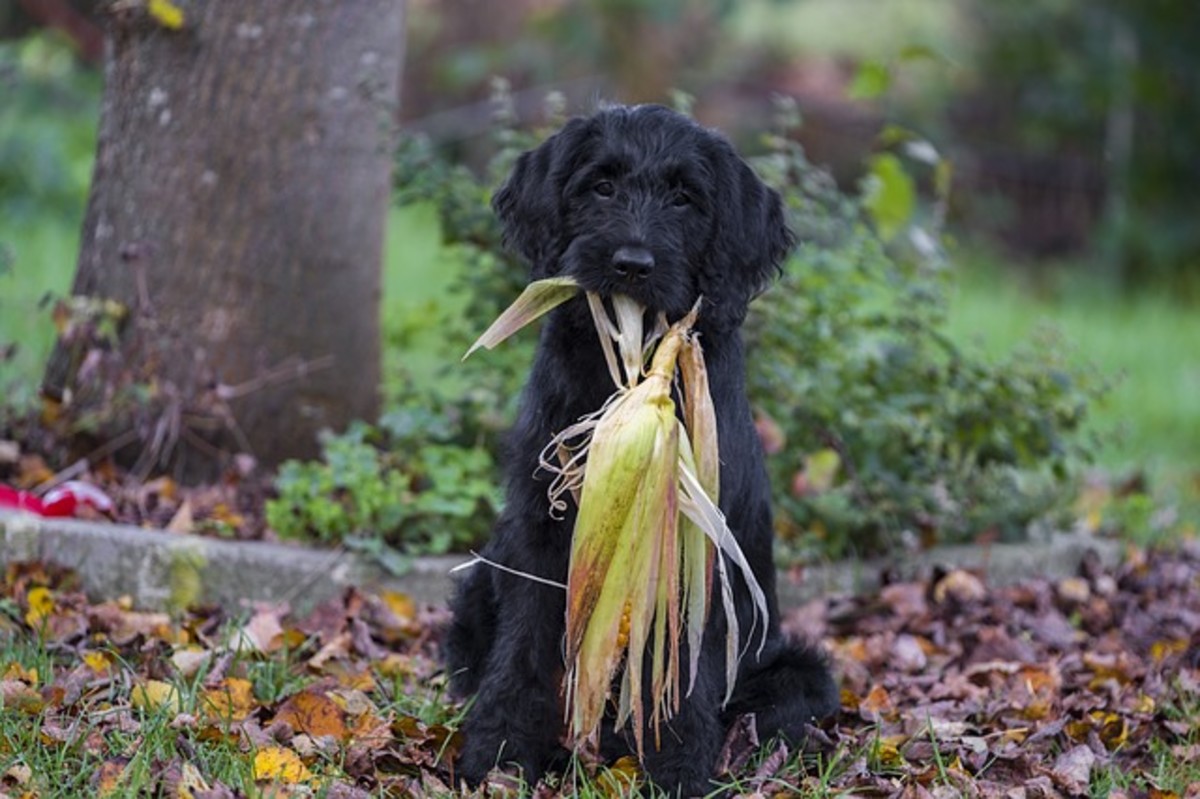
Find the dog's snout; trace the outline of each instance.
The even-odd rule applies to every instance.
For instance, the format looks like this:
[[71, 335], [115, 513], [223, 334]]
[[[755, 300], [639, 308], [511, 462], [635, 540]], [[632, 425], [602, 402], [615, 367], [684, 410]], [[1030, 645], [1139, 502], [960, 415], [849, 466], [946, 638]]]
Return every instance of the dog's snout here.
[[648, 250], [642, 247], [624, 246], [616, 250], [612, 257], [612, 266], [619, 276], [639, 280], [643, 280], [649, 276], [655, 264], [654, 255]]

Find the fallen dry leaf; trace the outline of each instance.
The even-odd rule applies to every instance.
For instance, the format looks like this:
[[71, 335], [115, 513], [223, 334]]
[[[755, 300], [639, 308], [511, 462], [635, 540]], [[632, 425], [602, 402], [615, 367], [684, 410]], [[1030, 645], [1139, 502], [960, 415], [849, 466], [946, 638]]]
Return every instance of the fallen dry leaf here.
[[305, 690], [290, 697], [275, 714], [274, 721], [287, 723], [295, 730], [314, 737], [331, 736], [340, 740], [345, 740], [349, 734], [345, 721], [344, 712], [332, 698], [325, 694], [314, 690]]
[[288, 783], [299, 783], [311, 781], [313, 775], [295, 752], [287, 748], [276, 746], [269, 746], [256, 752], [253, 763], [253, 775], [255, 780], [260, 782], [273, 781]]
[[158, 680], [148, 680], [133, 687], [131, 694], [131, 703], [133, 707], [147, 712], [162, 710], [175, 714], [180, 712], [180, 696], [177, 688], [169, 683]]
[[225, 677], [217, 687], [204, 689], [201, 706], [205, 714], [213, 720], [234, 721], [244, 720], [257, 706], [253, 693], [253, 686], [249, 680], [235, 677]]

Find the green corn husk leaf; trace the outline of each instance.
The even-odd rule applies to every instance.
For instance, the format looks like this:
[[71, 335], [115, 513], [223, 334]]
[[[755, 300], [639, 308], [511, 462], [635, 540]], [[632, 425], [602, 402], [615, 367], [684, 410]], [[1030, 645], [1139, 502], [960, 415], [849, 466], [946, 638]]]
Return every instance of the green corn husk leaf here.
[[518, 331], [554, 308], [571, 299], [581, 290], [574, 278], [567, 276], [559, 276], [536, 281], [528, 285], [518, 297], [471, 346], [463, 357], [463, 361], [481, 347], [490, 350]]

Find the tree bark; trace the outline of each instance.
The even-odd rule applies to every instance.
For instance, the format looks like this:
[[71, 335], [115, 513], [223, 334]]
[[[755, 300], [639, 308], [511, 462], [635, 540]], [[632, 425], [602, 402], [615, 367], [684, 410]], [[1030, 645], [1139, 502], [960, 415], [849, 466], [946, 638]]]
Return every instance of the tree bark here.
[[[185, 16], [182, 30], [171, 30], [131, 5], [112, 16], [96, 163], [72, 294], [115, 299], [131, 311], [117, 346], [130, 368], [158, 399], [155, 412], [174, 419], [133, 419], [143, 462], [182, 464], [185, 476], [211, 475], [214, 449], [226, 453], [247, 449], [264, 464], [315, 454], [315, 433], [376, 415], [378, 402], [380, 269], [403, 50], [404, 0], [242, 0], [219, 2], [175, 0]], [[69, 398], [101, 397], [80, 353], [60, 344], [47, 368], [47, 392]], [[198, 439], [189, 419], [218, 420], [219, 433]]]

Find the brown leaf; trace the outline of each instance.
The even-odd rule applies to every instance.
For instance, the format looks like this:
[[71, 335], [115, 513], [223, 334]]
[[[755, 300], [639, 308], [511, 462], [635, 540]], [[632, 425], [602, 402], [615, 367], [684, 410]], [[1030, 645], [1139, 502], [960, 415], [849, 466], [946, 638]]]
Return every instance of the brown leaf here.
[[1092, 770], [1096, 763], [1096, 756], [1088, 746], [1081, 744], [1059, 755], [1050, 771], [1050, 777], [1058, 786], [1073, 795], [1087, 795]]
[[725, 741], [718, 759], [717, 774], [734, 774], [741, 770], [758, 748], [760, 743], [757, 733], [756, 717], [752, 714], [743, 714], [738, 717], [727, 733]]
[[121, 782], [124, 775], [125, 769], [129, 762], [128, 758], [113, 758], [105, 760], [93, 774], [90, 781], [91, 786], [98, 797], [108, 797], [116, 794], [121, 787]]
[[894, 667], [904, 672], [919, 672], [926, 667], [928, 660], [925, 650], [918, 638], [907, 634], [903, 634], [896, 637], [891, 648], [891, 661]]
[[39, 714], [45, 705], [40, 693], [32, 687], [21, 681], [4, 679], [0, 681], [0, 707], [5, 710], [12, 709], [27, 715], [33, 716]]
[[235, 648], [240, 651], [252, 651], [265, 654], [276, 652], [282, 647], [284, 631], [282, 627], [280, 610], [273, 608], [263, 608], [258, 610], [240, 631], [235, 639]]
[[339, 740], [347, 739], [349, 734], [341, 708], [328, 696], [309, 689], [293, 695], [278, 710], [274, 718], [275, 722], [286, 722], [295, 730], [316, 737], [329, 735]]
[[763, 784], [777, 775], [787, 762], [790, 754], [789, 749], [785, 743], [781, 741], [776, 746], [772, 752], [767, 756], [755, 770], [752, 781], [756, 791], [762, 789]]
[[987, 595], [986, 589], [978, 577], [971, 573], [960, 569], [955, 569], [946, 574], [934, 587], [933, 592], [934, 601], [941, 604], [951, 601], [961, 604], [966, 604], [983, 601]]
[[895, 705], [888, 691], [881, 684], [876, 684], [858, 704], [858, 711], [865, 720], [872, 721], [877, 721], [884, 717], [895, 714]]

